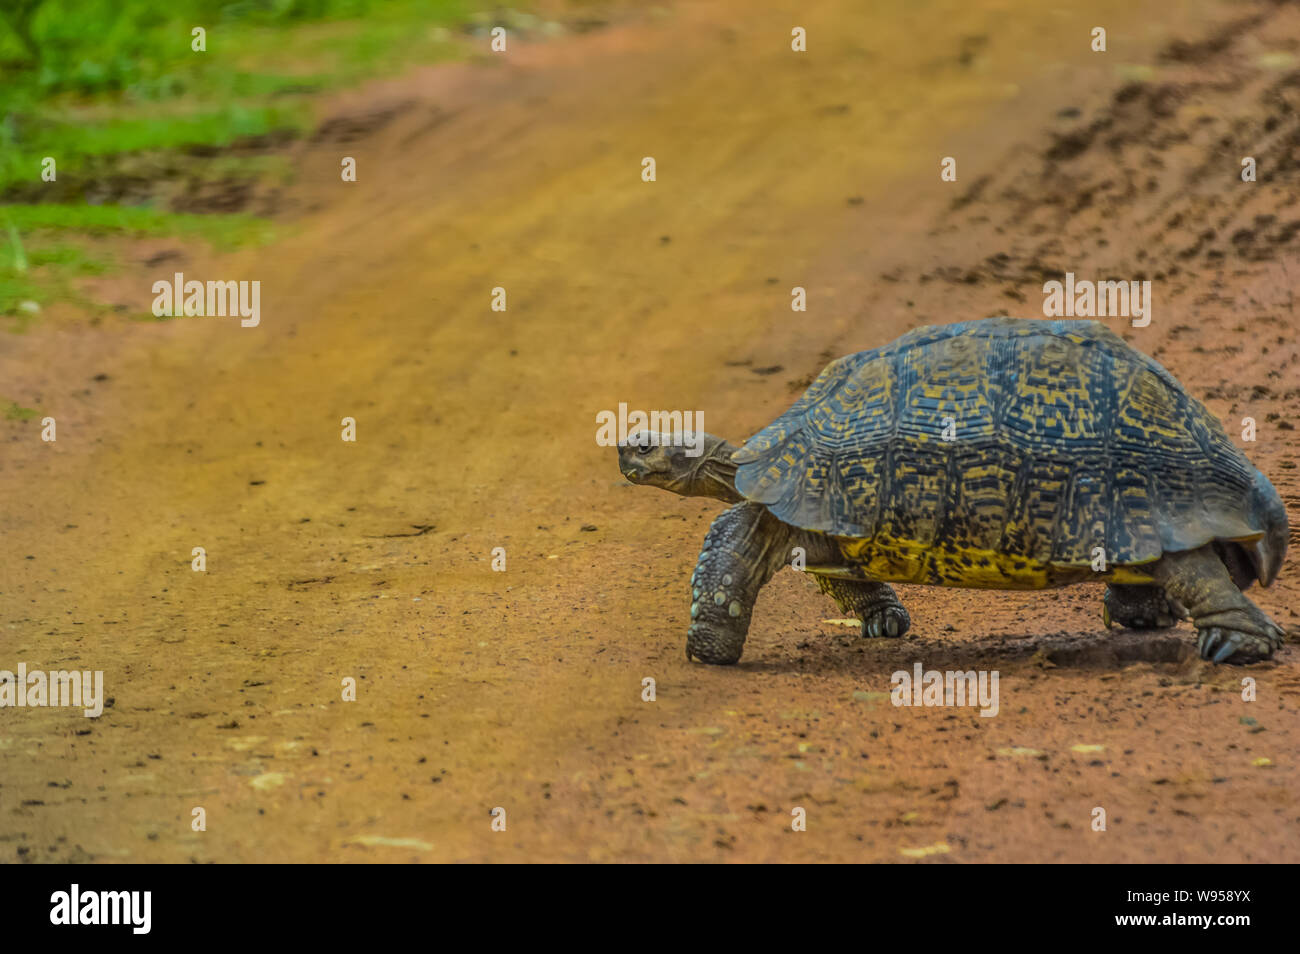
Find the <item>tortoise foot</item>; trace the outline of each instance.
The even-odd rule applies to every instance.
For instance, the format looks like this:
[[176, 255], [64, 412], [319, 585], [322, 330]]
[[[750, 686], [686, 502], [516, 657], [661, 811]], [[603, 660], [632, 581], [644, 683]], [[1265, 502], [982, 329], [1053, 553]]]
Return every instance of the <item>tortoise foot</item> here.
[[1215, 663], [1243, 664], [1270, 658], [1283, 642], [1283, 633], [1275, 627], [1269, 632], [1242, 631], [1225, 626], [1207, 626], [1199, 629], [1198, 652], [1202, 658]]
[[902, 604], [896, 600], [860, 610], [861, 620], [861, 637], [866, 638], [897, 638], [903, 636], [910, 627], [910, 616]]
[[1112, 584], [1107, 589], [1103, 604], [1103, 621], [1108, 629], [1115, 623], [1124, 628], [1139, 630], [1172, 628], [1179, 620], [1187, 617], [1186, 609], [1170, 598], [1161, 587], [1152, 585], [1134, 585]]
[[892, 587], [880, 582], [823, 575], [817, 575], [816, 580], [822, 591], [833, 598], [840, 610], [861, 620], [861, 638], [897, 638], [906, 633], [910, 627], [910, 617]]
[[715, 665], [732, 665], [738, 662], [743, 652], [745, 633], [713, 625], [707, 622], [697, 622], [690, 625], [687, 636], [686, 655], [688, 660], [697, 659], [704, 663]]

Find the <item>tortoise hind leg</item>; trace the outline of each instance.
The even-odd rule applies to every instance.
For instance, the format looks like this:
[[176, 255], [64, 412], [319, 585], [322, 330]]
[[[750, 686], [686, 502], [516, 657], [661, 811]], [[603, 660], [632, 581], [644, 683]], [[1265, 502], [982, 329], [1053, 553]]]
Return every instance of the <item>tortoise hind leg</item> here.
[[833, 599], [842, 612], [856, 616], [862, 621], [861, 637], [901, 637], [910, 628], [910, 616], [889, 584], [870, 581], [845, 579], [816, 575], [816, 579], [821, 590]]
[[1103, 619], [1108, 629], [1114, 622], [1124, 628], [1139, 630], [1168, 628], [1176, 625], [1177, 621], [1186, 617], [1186, 611], [1168, 596], [1162, 587], [1154, 585], [1112, 584], [1108, 586], [1104, 599]]
[[723, 665], [736, 663], [740, 658], [759, 590], [784, 563], [793, 530], [770, 514], [764, 505], [744, 501], [726, 510], [714, 520], [707, 534], [691, 580], [692, 596], [686, 651], [688, 659], [694, 657], [706, 663]]
[[1171, 597], [1186, 607], [1199, 633], [1198, 648], [1201, 657], [1217, 663], [1227, 660], [1240, 663], [1271, 657], [1284, 640], [1284, 631], [1247, 598], [1233, 581], [1228, 569], [1210, 546], [1190, 551], [1165, 554], [1153, 567], [1153, 575]]

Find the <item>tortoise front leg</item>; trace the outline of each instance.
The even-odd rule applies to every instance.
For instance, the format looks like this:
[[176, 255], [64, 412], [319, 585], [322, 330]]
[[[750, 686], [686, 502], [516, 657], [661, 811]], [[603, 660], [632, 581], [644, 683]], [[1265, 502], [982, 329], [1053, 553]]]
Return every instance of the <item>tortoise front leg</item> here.
[[847, 579], [816, 575], [816, 579], [821, 590], [833, 599], [842, 612], [857, 616], [862, 622], [861, 634], [863, 638], [874, 637], [901, 637], [910, 628], [910, 617], [891, 586], [880, 582]]
[[1171, 597], [1186, 607], [1199, 633], [1198, 649], [1201, 657], [1215, 662], [1248, 662], [1271, 657], [1284, 640], [1284, 631], [1247, 598], [1235, 584], [1228, 570], [1210, 546], [1191, 551], [1165, 554], [1154, 566], [1153, 575]]
[[771, 515], [764, 505], [744, 501], [725, 511], [714, 520], [707, 534], [691, 580], [692, 591], [691, 616], [686, 649], [687, 656], [712, 664], [734, 664], [739, 660], [750, 623], [752, 610], [760, 589], [785, 562], [792, 529]]

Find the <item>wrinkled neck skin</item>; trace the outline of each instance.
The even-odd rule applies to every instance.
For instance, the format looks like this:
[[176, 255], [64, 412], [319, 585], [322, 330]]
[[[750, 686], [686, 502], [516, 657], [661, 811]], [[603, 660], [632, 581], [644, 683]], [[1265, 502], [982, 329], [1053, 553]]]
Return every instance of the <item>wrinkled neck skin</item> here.
[[737, 503], [744, 499], [735, 487], [735, 478], [738, 467], [732, 460], [732, 456], [739, 448], [722, 439], [718, 439], [707, 446], [691, 476], [685, 483], [686, 496], [704, 496], [711, 497], [730, 503]]

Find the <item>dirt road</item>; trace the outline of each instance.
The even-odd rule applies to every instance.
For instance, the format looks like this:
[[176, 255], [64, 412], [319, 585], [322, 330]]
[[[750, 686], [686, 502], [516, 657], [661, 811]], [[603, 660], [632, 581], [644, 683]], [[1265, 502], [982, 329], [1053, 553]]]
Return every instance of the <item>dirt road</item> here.
[[[1164, 363], [1237, 434], [1243, 414], [1261, 422], [1251, 456], [1295, 505], [1299, 387], [1287, 263], [1295, 258], [1296, 68], [1300, 20], [1285, 7], [1187, 2], [1176, 24], [1153, 2], [1046, 5], [1004, 2], [754, 4], [724, 1], [621, 17], [606, 29], [375, 84], [331, 103], [337, 131], [296, 147], [285, 238], [270, 248], [218, 258], [193, 249], [95, 288], [145, 311], [153, 281], [172, 275], [262, 281], [261, 326], [217, 318], [38, 330], [2, 343], [3, 394], [57, 418], [58, 442], [42, 443], [39, 422], [0, 422], [2, 667], [103, 669], [112, 706], [96, 721], [62, 709], [7, 709], [0, 724], [0, 859], [27, 861], [1296, 861], [1300, 675], [1293, 646], [1252, 668], [1211, 667], [1191, 658], [1192, 628], [1154, 637], [1102, 630], [1098, 586], [1026, 595], [900, 588], [914, 627], [906, 641], [856, 640], [812, 584], [791, 572], [764, 590], [741, 666], [719, 670], [683, 659], [688, 577], [715, 505], [628, 486], [594, 437], [596, 412], [617, 407], [703, 409], [707, 428], [739, 441], [776, 416], [830, 357], [881, 344], [914, 326], [1001, 313], [1041, 317], [1041, 283], [1055, 271], [1154, 278], [1160, 299], [1149, 329], [1115, 328]], [[889, 674], [918, 660], [930, 669], [1000, 668], [1002, 712], [892, 707]], [[1258, 601], [1283, 624], [1294, 624], [1300, 578], [1291, 566]], [[1262, 157], [1254, 193], [1236, 175], [1252, 148]], [[808, 313], [790, 312], [791, 287], [808, 289]], [[358, 182], [339, 181], [341, 157], [357, 158]], [[1108, 53], [1088, 49], [1095, 25], [1108, 28]], [[958, 182], [939, 181], [942, 157], [957, 158]], [[808, 52], [789, 50], [793, 25], [807, 28]], [[1242, 676], [1258, 680], [1258, 701], [1241, 702]], [[791, 832], [791, 808], [807, 810], [807, 832]], [[340, 440], [342, 418], [356, 419], [356, 443]], [[641, 181], [644, 156], [656, 158], [657, 181]], [[208, 571], [192, 572], [191, 549], [202, 546]], [[206, 809], [207, 831], [191, 830], [193, 808]], [[344, 678], [357, 679], [356, 702], [341, 700]]]

